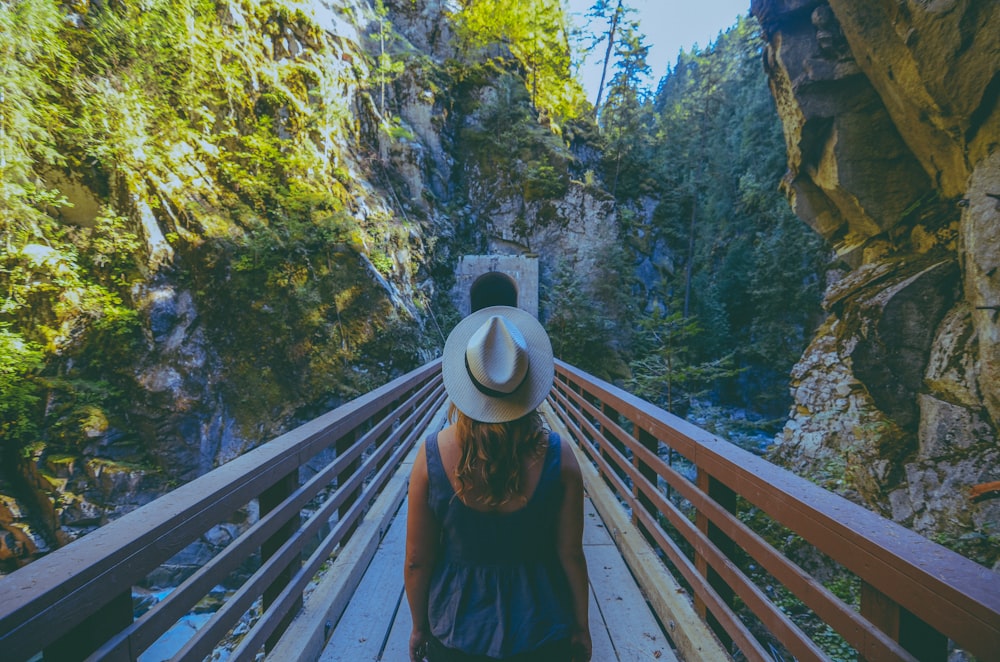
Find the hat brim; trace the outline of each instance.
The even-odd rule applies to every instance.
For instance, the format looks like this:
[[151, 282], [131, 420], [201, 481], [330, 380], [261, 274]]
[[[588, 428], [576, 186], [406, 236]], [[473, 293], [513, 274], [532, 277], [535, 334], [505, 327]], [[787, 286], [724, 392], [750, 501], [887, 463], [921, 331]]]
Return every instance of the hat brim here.
[[[455, 406], [465, 415], [480, 422], [495, 423], [511, 421], [522, 417], [533, 411], [544, 401], [551, 389], [554, 377], [554, 365], [552, 347], [548, 336], [541, 324], [534, 316], [520, 309], [506, 306], [494, 306], [476, 311], [459, 322], [449, 335], [445, 344], [442, 362], [442, 372], [445, 389]], [[474, 383], [466, 367], [465, 356], [470, 337], [493, 315], [500, 315], [518, 328], [526, 341], [529, 357], [529, 368], [525, 381], [515, 391], [502, 397], [491, 396], [480, 391]]]

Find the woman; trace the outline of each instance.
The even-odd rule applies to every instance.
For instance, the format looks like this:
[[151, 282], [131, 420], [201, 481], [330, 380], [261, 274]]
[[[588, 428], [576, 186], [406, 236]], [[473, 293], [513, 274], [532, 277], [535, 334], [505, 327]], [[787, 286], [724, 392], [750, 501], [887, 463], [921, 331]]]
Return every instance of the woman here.
[[580, 469], [570, 448], [555, 434], [544, 430], [537, 409], [552, 387], [554, 371], [551, 343], [536, 318], [516, 308], [498, 306], [480, 310], [461, 321], [447, 338], [442, 361], [444, 385], [451, 401], [449, 427], [428, 437], [414, 462], [409, 489], [405, 585], [413, 622], [410, 644], [410, 660], [431, 662], [508, 660], [520, 662], [587, 662], [592, 652], [588, 621], [588, 577], [582, 545], [583, 491]]

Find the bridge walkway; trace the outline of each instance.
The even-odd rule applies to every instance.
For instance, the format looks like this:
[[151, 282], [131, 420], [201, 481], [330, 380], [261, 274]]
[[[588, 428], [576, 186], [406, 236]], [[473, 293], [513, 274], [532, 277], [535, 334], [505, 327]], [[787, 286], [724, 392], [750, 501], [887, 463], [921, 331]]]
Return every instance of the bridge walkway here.
[[[602, 661], [652, 659], [670, 662], [676, 659], [669, 641], [649, 607], [589, 498], [586, 503], [584, 548], [590, 573], [590, 622], [594, 648], [593, 659]], [[388, 530], [320, 658], [321, 662], [353, 662], [365, 660], [406, 661], [411, 624], [409, 608], [403, 590], [402, 572], [404, 553], [406, 505], [404, 501]]]
[[[410, 612], [403, 588], [403, 567], [405, 550], [406, 500], [398, 501], [401, 487], [405, 486], [416, 452], [415, 448], [402, 464], [393, 480], [395, 490], [388, 488], [373, 507], [370, 519], [378, 519], [392, 513], [387, 525], [372, 529], [373, 537], [383, 533], [341, 615], [330, 631], [328, 620], [323, 625], [330, 635], [318, 659], [322, 662], [357, 662], [367, 660], [408, 661], [408, 641], [411, 627]], [[670, 641], [649, 605], [589, 495], [585, 499], [584, 551], [587, 558], [590, 581], [590, 623], [593, 642], [593, 659], [611, 662], [646, 659], [675, 662], [677, 658]], [[313, 600], [307, 596], [307, 608], [291, 628], [316, 629], [316, 623], [310, 623], [308, 604]], [[336, 601], [342, 591], [330, 590], [331, 599], [318, 601]], [[287, 642], [296, 640], [294, 632], [290, 632], [282, 639]], [[276, 649], [270, 657], [281, 660], [282, 651]], [[373, 545], [371, 540], [364, 544], [359, 536], [355, 546]], [[354, 558], [354, 550], [346, 549], [345, 556]], [[599, 484], [589, 489], [602, 489]]]
[[[841, 659], [846, 648], [863, 661], [947, 662], [953, 650], [1000, 662], [1000, 576], [995, 572], [570, 365], [556, 361], [557, 378], [543, 410], [550, 426], [567, 440], [580, 461], [588, 503], [585, 547], [590, 569], [595, 660], [742, 660], [766, 662], [779, 658], [818, 662]], [[0, 658], [14, 662], [46, 660], [101, 662], [197, 662], [218, 656], [231, 661], [404, 660], [409, 628], [402, 578], [406, 485], [420, 439], [444, 422], [440, 360], [434, 360], [280, 436], [3, 578], [0, 588]], [[159, 569], [204, 546], [206, 532], [244, 522], [241, 533], [153, 604], [136, 611], [134, 589], [151, 585]], [[851, 592], [841, 597], [799, 562], [804, 558], [825, 560]], [[187, 626], [193, 614], [201, 625], [164, 656], [160, 640]], [[229, 591], [220, 607], [215, 596], [219, 587]]]

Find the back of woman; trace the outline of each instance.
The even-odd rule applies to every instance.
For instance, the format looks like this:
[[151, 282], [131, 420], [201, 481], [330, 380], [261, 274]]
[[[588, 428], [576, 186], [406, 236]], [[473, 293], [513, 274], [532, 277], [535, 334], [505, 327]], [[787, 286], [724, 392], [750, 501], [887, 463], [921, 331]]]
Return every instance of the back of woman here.
[[406, 590], [412, 613], [411, 660], [505, 660], [553, 662], [590, 659], [590, 641], [587, 619], [587, 572], [582, 550], [582, 481], [576, 459], [556, 435], [543, 429], [536, 409], [551, 388], [553, 369], [551, 347], [543, 329], [533, 317], [517, 309], [498, 307], [482, 310], [461, 322], [447, 339], [443, 364], [445, 386], [452, 401], [449, 427], [428, 437], [416, 461], [411, 478], [407, 536]]

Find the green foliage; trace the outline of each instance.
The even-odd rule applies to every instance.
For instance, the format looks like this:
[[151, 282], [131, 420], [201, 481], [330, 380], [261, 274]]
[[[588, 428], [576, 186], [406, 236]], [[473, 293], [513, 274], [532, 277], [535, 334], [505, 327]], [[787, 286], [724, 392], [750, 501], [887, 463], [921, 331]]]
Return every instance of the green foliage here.
[[600, 107], [599, 124], [607, 144], [605, 155], [606, 180], [610, 183], [611, 193], [620, 199], [628, 199], [652, 192], [648, 164], [651, 158], [654, 119], [643, 79], [650, 71], [646, 59], [649, 49], [635, 22], [626, 21], [619, 26], [613, 50], [615, 55], [614, 73], [608, 90], [607, 101]]
[[551, 311], [545, 325], [551, 339], [555, 356], [595, 375], [609, 380], [624, 375], [627, 370], [621, 358], [622, 347], [628, 343], [627, 335], [621, 331], [628, 328], [628, 316], [631, 312], [620, 293], [628, 287], [624, 270], [616, 270], [620, 265], [619, 259], [623, 254], [610, 249], [606, 260], [598, 263], [594, 273], [582, 274], [578, 262], [566, 260], [559, 262], [550, 284], [542, 288], [542, 308]]
[[661, 405], [670, 412], [685, 415], [692, 399], [703, 396], [719, 379], [731, 377], [736, 373], [731, 355], [704, 362], [696, 362], [692, 355], [695, 341], [703, 331], [695, 318], [685, 318], [680, 310], [668, 313], [657, 307], [649, 314], [640, 319], [637, 343], [637, 352], [640, 357], [631, 363], [632, 377], [628, 383], [630, 390], [653, 403]]
[[819, 319], [820, 277], [827, 257], [820, 238], [792, 214], [777, 187], [786, 167], [781, 129], [760, 63], [761, 36], [754, 20], [743, 18], [706, 50], [682, 54], [660, 83], [654, 103], [657, 128], [649, 163], [659, 203], [646, 242], [672, 257], [675, 263], [662, 269], [666, 276], [663, 286], [650, 293], [653, 300], [679, 299], [681, 309], [699, 320], [703, 331], [691, 340], [692, 362], [696, 365], [730, 355], [736, 372], [721, 380], [718, 395], [732, 404], [747, 405], [768, 416], [780, 416], [788, 409], [786, 377]]
[[574, 264], [562, 261], [558, 267], [552, 284], [544, 293], [543, 301], [552, 312], [546, 323], [546, 329], [551, 339], [555, 356], [594, 374], [602, 374], [601, 365], [611, 352], [612, 331], [597, 304], [586, 291], [584, 279]]
[[476, 62], [496, 56], [502, 59], [509, 53], [523, 73], [523, 84], [529, 93], [532, 108], [543, 111], [558, 123], [579, 116], [584, 101], [581, 84], [571, 75], [571, 53], [568, 38], [567, 18], [560, 0], [461, 0], [461, 10], [454, 15], [455, 28], [463, 61]]
[[83, 250], [81, 257], [82, 265], [101, 283], [106, 286], [128, 287], [137, 276], [139, 267], [137, 256], [142, 246], [142, 241], [132, 228], [130, 219], [126, 216], [116, 214], [112, 208], [106, 206], [94, 221], [94, 225], [81, 231], [81, 242]]
[[[157, 350], [144, 340], [139, 302], [131, 300], [148, 277], [146, 245], [133, 203], [152, 210], [171, 244], [184, 260], [184, 273], [198, 301], [200, 327], [220, 348], [227, 393], [247, 415], [248, 429], [264, 429], [286, 414], [288, 403], [323, 401], [358, 392], [359, 385], [413, 366], [419, 342], [377, 347], [380, 357], [363, 354], [374, 336], [391, 329], [402, 336], [412, 323], [399, 320], [361, 258], [371, 243], [372, 261], [385, 275], [391, 273], [390, 247], [365, 238], [381, 232], [360, 228], [343, 206], [353, 179], [328, 151], [346, 110], [314, 93], [317, 86], [340, 85], [318, 62], [326, 55], [326, 35], [291, 3], [267, 0], [222, 8], [212, 0], [159, 0], [62, 5], [52, 0], [0, 2], [0, 278], [0, 323], [21, 350], [4, 354], [2, 439], [21, 445], [36, 431], [56, 446], [76, 447], [106, 428], [130, 435], [125, 413], [136, 405], [135, 368]], [[95, 218], [69, 221], [60, 212], [70, 203], [45, 181], [50, 173], [88, 188], [104, 204]], [[388, 84], [401, 68], [403, 60], [381, 58], [377, 72]], [[278, 52], [290, 31], [307, 50], [298, 56]], [[410, 138], [396, 120], [387, 126], [394, 139]], [[45, 389], [46, 408], [33, 406]], [[221, 21], [226, 12], [239, 20]]]
[[528, 166], [524, 188], [524, 199], [529, 202], [539, 200], [554, 199], [563, 196], [568, 189], [568, 178], [565, 171], [559, 171], [555, 166], [544, 163], [531, 162]]
[[[544, 202], [562, 197], [568, 189], [571, 156], [563, 140], [538, 122], [531, 108], [528, 92], [518, 77], [509, 73], [490, 69], [493, 77], [470, 80], [469, 98], [478, 99], [464, 110], [478, 119], [478, 125], [471, 123], [460, 131], [467, 170], [475, 174], [477, 180], [492, 181], [491, 190], [475, 196], [472, 202], [479, 216], [488, 216], [495, 211], [494, 204], [517, 195], [527, 202]], [[533, 217], [541, 226], [549, 223], [555, 215], [545, 213], [546, 205], [540, 205], [541, 211]], [[522, 237], [528, 237], [535, 229], [526, 220], [518, 227]]]
[[40, 388], [34, 377], [35, 373], [42, 366], [43, 354], [39, 347], [5, 328], [0, 326], [0, 446], [4, 443], [22, 443], [29, 440], [36, 429], [35, 423], [36, 417], [35, 409], [40, 399]]

